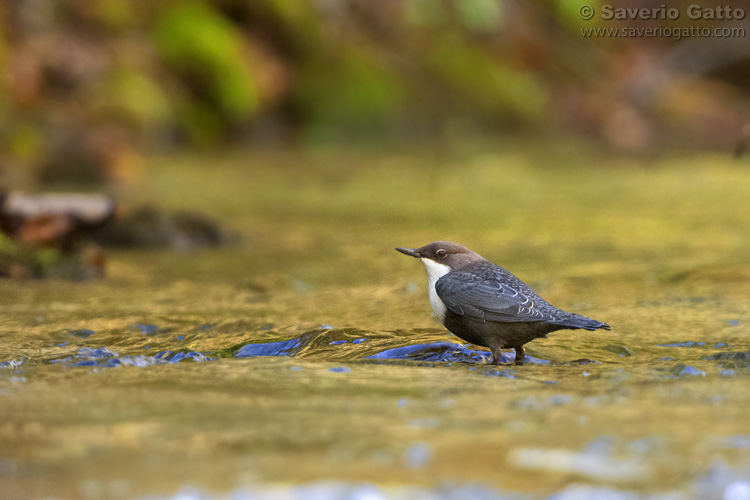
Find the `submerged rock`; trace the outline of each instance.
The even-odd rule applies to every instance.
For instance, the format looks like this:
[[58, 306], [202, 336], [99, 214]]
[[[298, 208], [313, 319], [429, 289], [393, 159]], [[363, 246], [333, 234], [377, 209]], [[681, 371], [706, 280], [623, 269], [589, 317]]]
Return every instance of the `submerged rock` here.
[[743, 351], [739, 352], [722, 352], [709, 355], [704, 357], [704, 360], [721, 361], [720, 366], [723, 368], [731, 368], [738, 369], [750, 367], [750, 351]]
[[[485, 361], [490, 353], [482, 351], [473, 351], [468, 349], [461, 345], [448, 342], [436, 342], [428, 344], [414, 344], [385, 350], [367, 357], [367, 359], [408, 359], [433, 362], [445, 361], [450, 362], [481, 363]], [[503, 357], [503, 361], [509, 362], [513, 360], [513, 355], [509, 353], [504, 353]]]
[[706, 376], [706, 372], [689, 365], [678, 364], [674, 367], [673, 372], [678, 376]]

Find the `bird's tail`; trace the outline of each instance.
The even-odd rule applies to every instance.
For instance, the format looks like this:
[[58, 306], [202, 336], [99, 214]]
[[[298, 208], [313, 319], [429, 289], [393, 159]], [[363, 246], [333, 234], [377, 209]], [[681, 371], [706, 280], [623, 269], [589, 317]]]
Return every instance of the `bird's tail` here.
[[572, 313], [567, 313], [569, 314], [558, 321], [553, 321], [552, 323], [572, 329], [584, 329], [594, 331], [592, 330], [600, 329], [611, 330], [610, 325], [584, 316]]

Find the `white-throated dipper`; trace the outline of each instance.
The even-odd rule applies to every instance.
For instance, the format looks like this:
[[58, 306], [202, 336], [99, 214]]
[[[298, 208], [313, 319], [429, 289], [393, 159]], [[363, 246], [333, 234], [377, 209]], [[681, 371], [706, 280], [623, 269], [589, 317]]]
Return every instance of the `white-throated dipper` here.
[[557, 330], [566, 329], [610, 329], [610, 325], [580, 315], [563, 311], [549, 304], [528, 286], [508, 271], [459, 244], [445, 241], [436, 241], [420, 248], [395, 248], [399, 252], [421, 259], [427, 271], [430, 303], [434, 311], [448, 330], [467, 342], [489, 348], [493, 355], [492, 364], [500, 364], [503, 349], [515, 349], [517, 364], [525, 357], [524, 344]]

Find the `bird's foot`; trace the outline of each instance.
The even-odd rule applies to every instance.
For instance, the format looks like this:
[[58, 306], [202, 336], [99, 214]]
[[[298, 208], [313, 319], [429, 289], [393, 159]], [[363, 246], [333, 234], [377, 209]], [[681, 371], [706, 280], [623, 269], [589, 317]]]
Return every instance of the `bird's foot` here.
[[520, 347], [518, 348], [514, 348], [515, 352], [515, 357], [514, 361], [510, 362], [503, 361], [502, 356], [502, 350], [500, 349], [492, 352], [493, 356], [490, 365], [507, 365], [513, 363], [517, 365], [522, 365], [525, 357], [525, 347]]
[[499, 350], [493, 350], [492, 353], [492, 359], [490, 362], [491, 365], [502, 365], [506, 364], [502, 359], [502, 350], [498, 349]]

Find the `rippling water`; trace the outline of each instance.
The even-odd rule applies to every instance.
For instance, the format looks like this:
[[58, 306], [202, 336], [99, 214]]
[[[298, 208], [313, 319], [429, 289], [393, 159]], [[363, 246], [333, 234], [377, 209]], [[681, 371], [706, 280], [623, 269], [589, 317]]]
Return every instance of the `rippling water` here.
[[[0, 499], [257, 499], [424, 499], [745, 499], [750, 498], [750, 305], [750, 214], [742, 190], [750, 185], [750, 171], [725, 167], [709, 172], [666, 166], [650, 174], [635, 169], [603, 175], [591, 170], [551, 173], [550, 189], [523, 175], [495, 176], [503, 162], [487, 159], [465, 166], [481, 184], [465, 185], [467, 177], [447, 166], [429, 196], [398, 162], [345, 178], [328, 193], [302, 170], [293, 174], [270, 168], [251, 174], [226, 165], [212, 181], [197, 173], [177, 179], [168, 167], [155, 168], [155, 185], [201, 185], [205, 206], [216, 206], [252, 238], [236, 247], [186, 255], [128, 252], [111, 254], [109, 278], [97, 283], [29, 282], [0, 284]], [[489, 366], [489, 353], [448, 334], [431, 314], [420, 264], [393, 251], [394, 246], [423, 244], [439, 237], [459, 240], [512, 270], [554, 304], [613, 324], [612, 332], [561, 331], [527, 345], [527, 363]], [[472, 203], [458, 208], [458, 217], [434, 218], [446, 196], [473, 191]], [[486, 231], [464, 226], [467, 215], [475, 218]], [[562, 190], [579, 202], [568, 204]]]

